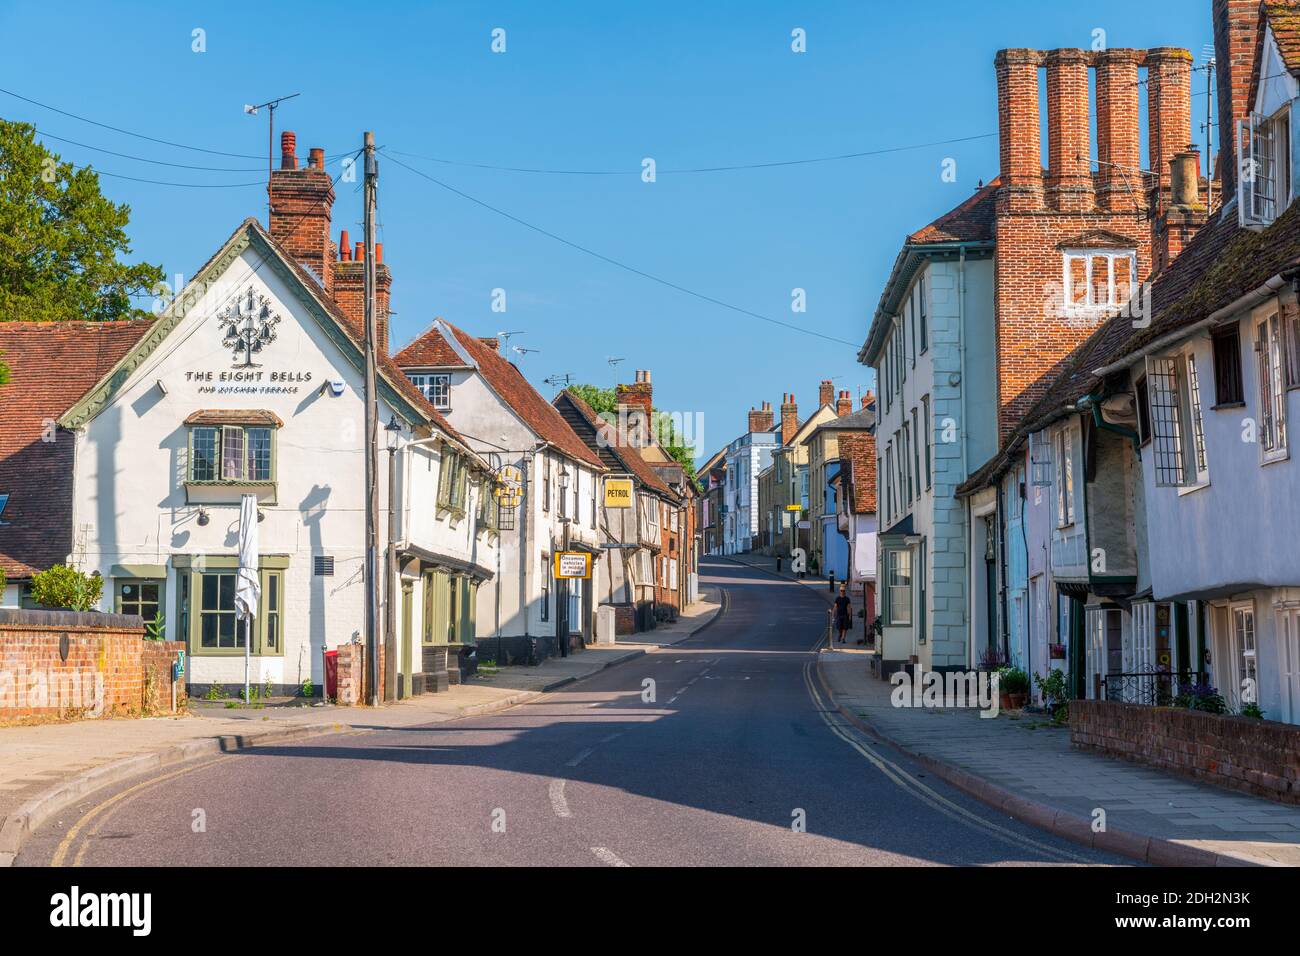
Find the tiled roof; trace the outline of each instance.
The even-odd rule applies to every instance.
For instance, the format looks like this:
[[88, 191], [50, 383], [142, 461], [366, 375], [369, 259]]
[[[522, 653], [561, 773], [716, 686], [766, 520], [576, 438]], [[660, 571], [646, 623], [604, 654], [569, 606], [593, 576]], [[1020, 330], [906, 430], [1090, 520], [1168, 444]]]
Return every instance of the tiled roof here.
[[996, 215], [996, 195], [1001, 183], [999, 177], [982, 187], [966, 200], [928, 225], [910, 235], [907, 242], [917, 244], [947, 242], [989, 241], [994, 239], [994, 227]]
[[[513, 409], [535, 434], [575, 460], [601, 468], [601, 461], [566, 423], [560, 412], [529, 384], [520, 371], [497, 351], [470, 334], [443, 320], [439, 321], [418, 339], [398, 353], [398, 362], [405, 368], [430, 367], [463, 367], [464, 362], [447, 341], [435, 342], [429, 339], [442, 339], [441, 329], [445, 328], [452, 334], [492, 389]], [[443, 361], [432, 362], [428, 359], [442, 356]]]
[[395, 355], [394, 360], [402, 369], [463, 367], [464, 363], [460, 356], [442, 336], [434, 333], [432, 328], [422, 334]]
[[810, 433], [810, 437], [824, 430], [837, 430], [868, 431], [875, 428], [877, 421], [876, 411], [874, 405], [849, 414], [830, 419], [820, 424]]
[[3, 425], [0, 429], [0, 493], [11, 496], [0, 520], [0, 566], [10, 578], [23, 578], [65, 560], [72, 548], [73, 436], [51, 425], [86, 393], [148, 332], [153, 320], [113, 322], [0, 323], [0, 352], [11, 370], [11, 382], [0, 387]]
[[562, 413], [565, 405], [572, 408], [581, 421], [590, 427], [594, 439], [599, 442], [599, 453], [603, 459], [608, 454], [605, 464], [620, 468], [635, 476], [640, 483], [658, 493], [676, 499], [677, 495], [668, 487], [659, 474], [644, 458], [635, 446], [618, 442], [617, 427], [604, 421], [588, 403], [570, 389], [564, 389], [556, 399], [555, 404]]
[[839, 451], [841, 460], [847, 460], [850, 466], [840, 472], [849, 479], [852, 495], [853, 512], [860, 514], [871, 514], [876, 512], [877, 505], [876, 498], [877, 477], [876, 468], [875, 435], [869, 432], [853, 432], [840, 437]]
[[261, 409], [205, 409], [194, 412], [185, 419], [183, 424], [187, 426], [236, 424], [243, 425], [258, 425], [278, 428], [283, 426], [283, 421], [273, 411]]
[[1279, 51], [1286, 66], [1294, 74], [1300, 74], [1300, 2], [1293, 0], [1286, 2], [1271, 1], [1263, 4], [1263, 14], [1267, 19]]

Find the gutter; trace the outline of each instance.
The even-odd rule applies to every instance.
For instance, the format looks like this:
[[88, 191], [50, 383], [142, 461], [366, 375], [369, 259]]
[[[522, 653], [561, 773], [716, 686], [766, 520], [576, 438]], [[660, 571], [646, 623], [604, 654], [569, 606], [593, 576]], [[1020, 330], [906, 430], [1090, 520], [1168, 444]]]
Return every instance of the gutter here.
[[1094, 375], [1101, 378], [1126, 368], [1138, 360], [1155, 353], [1204, 329], [1217, 324], [1234, 314], [1264, 302], [1287, 285], [1287, 280], [1279, 273], [1254, 290], [1242, 296], [1198, 322], [1163, 335], [1142, 348], [1093, 371]]
[[1089, 394], [1078, 400], [1075, 406], [1079, 411], [1086, 412], [1091, 410], [1094, 425], [1100, 429], [1120, 435], [1127, 438], [1132, 442], [1135, 453], [1140, 460], [1141, 456], [1140, 447], [1140, 436], [1136, 430], [1113, 423], [1108, 422], [1102, 417], [1100, 403], [1101, 396], [1094, 394]]

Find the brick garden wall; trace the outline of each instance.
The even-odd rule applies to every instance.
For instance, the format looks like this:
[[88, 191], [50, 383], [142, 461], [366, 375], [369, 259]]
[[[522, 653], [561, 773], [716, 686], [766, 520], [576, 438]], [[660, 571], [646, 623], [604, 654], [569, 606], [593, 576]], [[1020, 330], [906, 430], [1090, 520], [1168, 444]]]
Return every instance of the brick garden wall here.
[[1073, 746], [1176, 772], [1203, 782], [1291, 804], [1300, 804], [1300, 726], [1233, 716], [1224, 716], [1174, 708], [1162, 708], [1095, 700], [1070, 701], [1070, 737]]
[[[0, 610], [0, 718], [133, 716], [170, 710], [171, 665], [181, 647], [181, 643], [144, 641], [140, 617], [58, 611]], [[179, 683], [178, 702], [184, 699], [184, 682]]]

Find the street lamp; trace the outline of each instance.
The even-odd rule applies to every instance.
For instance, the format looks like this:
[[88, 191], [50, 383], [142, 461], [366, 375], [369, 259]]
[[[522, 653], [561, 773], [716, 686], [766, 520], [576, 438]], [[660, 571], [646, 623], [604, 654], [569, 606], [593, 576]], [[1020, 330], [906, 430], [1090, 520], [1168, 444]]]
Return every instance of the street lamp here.
[[[388, 526], [385, 571], [385, 633], [384, 696], [387, 701], [397, 697], [398, 653], [394, 602], [396, 581], [397, 499], [395, 456], [402, 427], [393, 414], [384, 429], [389, 456], [388, 465]], [[409, 688], [402, 687], [403, 696], [409, 695]]]

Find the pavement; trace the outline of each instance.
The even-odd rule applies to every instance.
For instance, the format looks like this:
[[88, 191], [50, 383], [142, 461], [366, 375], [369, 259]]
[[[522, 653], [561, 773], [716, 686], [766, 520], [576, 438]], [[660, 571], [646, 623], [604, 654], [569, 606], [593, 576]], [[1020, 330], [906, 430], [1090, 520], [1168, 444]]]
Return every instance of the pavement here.
[[391, 864], [648, 866], [737, 865], [1016, 865], [1124, 863], [1123, 858], [1070, 842], [1010, 818], [938, 779], [917, 762], [873, 741], [832, 706], [814, 676], [826, 604], [806, 588], [741, 565], [712, 559], [702, 563], [702, 584], [722, 590], [722, 614], [673, 645], [644, 648], [644, 653], [509, 708], [462, 718], [384, 727], [380, 722], [403, 707], [385, 708], [338, 732], [241, 749], [119, 781], [68, 805], [31, 833], [16, 865], [387, 865]]
[[717, 588], [704, 588], [698, 601], [671, 624], [655, 629], [653, 643], [594, 644], [565, 658], [552, 658], [535, 667], [507, 667], [475, 677], [442, 693], [421, 695], [379, 707], [340, 707], [328, 704], [229, 709], [224, 703], [193, 699], [187, 714], [166, 717], [98, 720], [0, 728], [0, 867], [8, 866], [29, 837], [46, 820], [75, 805], [95, 790], [203, 757], [300, 740], [316, 735], [413, 728], [506, 710], [640, 656], [651, 649], [682, 641], [711, 622], [721, 609], [722, 598]]

